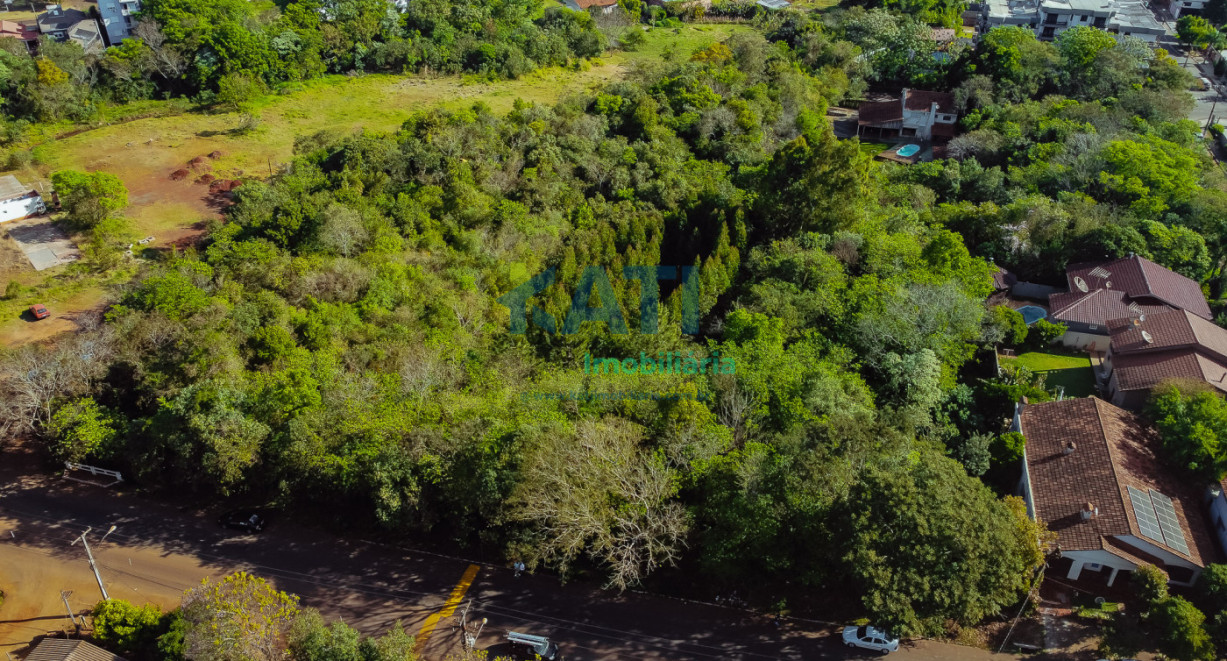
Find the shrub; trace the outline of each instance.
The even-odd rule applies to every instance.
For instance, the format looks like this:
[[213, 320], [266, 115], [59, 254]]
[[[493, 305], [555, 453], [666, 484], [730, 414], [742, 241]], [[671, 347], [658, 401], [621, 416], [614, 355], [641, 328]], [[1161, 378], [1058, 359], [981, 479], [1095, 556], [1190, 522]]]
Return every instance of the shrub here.
[[1003, 343], [1012, 346], [1020, 345], [1025, 341], [1028, 335], [1028, 327], [1022, 314], [1016, 310], [1003, 305], [998, 305], [991, 310], [989, 323], [1001, 334]]
[[140, 607], [122, 599], [110, 599], [98, 603], [93, 610], [94, 639], [102, 646], [113, 651], [139, 658], [160, 658], [156, 651], [159, 637], [163, 635], [167, 628], [167, 619], [155, 605], [150, 604]]
[[1157, 640], [1159, 651], [1167, 656], [1184, 661], [1211, 661], [1216, 658], [1212, 640], [1204, 627], [1205, 617], [1194, 605], [1181, 597], [1169, 597], [1156, 604], [1150, 617], [1158, 635]]
[[620, 46], [623, 50], [630, 51], [635, 51], [646, 42], [646, 36], [643, 31], [637, 25], [624, 34], [620, 40]]
[[1149, 608], [1168, 597], [1167, 576], [1159, 569], [1153, 565], [1141, 565], [1132, 573], [1132, 582], [1139, 597]]
[[1054, 323], [1050, 322], [1046, 319], [1039, 319], [1031, 326], [1029, 335], [1031, 340], [1030, 344], [1037, 347], [1045, 347], [1051, 344], [1059, 338], [1066, 332], [1067, 328], [1066, 324]]
[[1208, 611], [1227, 611], [1227, 564], [1212, 564], [1207, 566], [1199, 578], [1195, 586], [1202, 608]]

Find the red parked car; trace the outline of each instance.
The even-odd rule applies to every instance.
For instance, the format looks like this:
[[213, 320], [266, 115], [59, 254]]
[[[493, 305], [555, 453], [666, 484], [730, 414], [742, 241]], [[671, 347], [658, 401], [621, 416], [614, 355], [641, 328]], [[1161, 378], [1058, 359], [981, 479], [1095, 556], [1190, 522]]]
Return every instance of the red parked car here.
[[36, 320], [44, 319], [50, 316], [50, 313], [46, 306], [41, 304], [38, 304], [31, 306], [30, 311]]

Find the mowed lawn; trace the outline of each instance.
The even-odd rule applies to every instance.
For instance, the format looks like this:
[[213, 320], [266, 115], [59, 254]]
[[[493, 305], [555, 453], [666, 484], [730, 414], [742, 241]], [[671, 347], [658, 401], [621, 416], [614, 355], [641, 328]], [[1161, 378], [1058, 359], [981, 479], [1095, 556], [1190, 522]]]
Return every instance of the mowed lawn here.
[[[470, 107], [479, 100], [500, 114], [509, 111], [517, 99], [548, 104], [572, 94], [587, 92], [618, 79], [638, 63], [660, 62], [669, 52], [679, 60], [736, 32], [753, 30], [743, 24], [692, 24], [679, 28], [651, 28], [644, 45], [635, 52], [613, 52], [580, 70], [553, 67], [533, 72], [517, 80], [488, 82], [469, 76], [432, 77], [395, 75], [331, 76], [303, 83], [287, 93], [272, 94], [257, 102], [251, 112], [257, 122], [255, 129], [242, 135], [232, 132], [243, 120], [243, 114], [233, 112], [168, 114], [168, 102], [149, 101], [106, 109], [108, 117], [163, 114], [91, 129], [39, 144], [35, 150], [38, 163], [14, 172], [25, 184], [38, 185], [58, 169], [99, 170], [117, 175], [129, 190], [129, 206], [124, 214], [133, 220], [140, 236], [154, 236], [153, 247], [161, 247], [199, 235], [207, 221], [220, 216], [216, 198], [209, 194], [207, 185], [194, 183], [205, 171], [193, 171], [182, 180], [171, 180], [171, 172], [184, 168], [194, 158], [220, 152], [220, 157], [206, 160], [211, 175], [233, 179], [266, 177], [291, 158], [296, 138], [323, 130], [392, 132], [414, 113], [436, 107], [455, 109]], [[10, 278], [31, 286], [49, 282], [63, 267], [44, 272], [0, 271], [0, 288]], [[0, 346], [25, 335], [24, 322], [9, 313], [0, 318]], [[100, 289], [97, 296], [77, 296], [58, 302], [57, 310], [68, 314], [94, 308], [103, 298]], [[56, 126], [52, 130], [65, 133], [74, 127]]]
[[875, 156], [879, 153], [891, 147], [889, 144], [878, 142], [859, 141], [859, 148], [861, 152], [871, 156]]
[[1050, 351], [1046, 352], [1027, 352], [1014, 357], [999, 357], [1002, 365], [1021, 365], [1036, 373], [1045, 375], [1045, 387], [1050, 390], [1058, 386], [1064, 386], [1065, 396], [1076, 397], [1086, 397], [1095, 394], [1095, 379], [1089, 356], [1081, 353], [1063, 353]]

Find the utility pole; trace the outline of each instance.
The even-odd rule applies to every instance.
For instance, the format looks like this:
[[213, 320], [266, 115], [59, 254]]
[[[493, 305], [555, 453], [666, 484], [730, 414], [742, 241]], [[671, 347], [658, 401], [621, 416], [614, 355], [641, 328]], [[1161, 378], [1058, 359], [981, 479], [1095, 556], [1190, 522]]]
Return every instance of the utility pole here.
[[1221, 87], [1213, 83], [1211, 85], [1211, 90], [1214, 91], [1214, 96], [1212, 104], [1212, 108], [1203, 133], [1209, 132], [1209, 129], [1212, 124], [1214, 119], [1217, 102], [1222, 95]]
[[481, 622], [476, 631], [471, 633], [469, 633], [466, 628], [464, 635], [464, 645], [465, 649], [470, 650], [474, 649], [479, 635], [487, 622], [487, 618], [482, 618]]
[[[109, 596], [106, 590], [90, 548], [87, 541], [86, 536], [93, 528], [89, 526], [86, 531], [79, 537], [73, 541], [71, 545], [75, 545], [77, 541], [81, 541], [87, 554], [89, 564], [94, 574], [104, 601], [109, 600]], [[103, 539], [117, 528], [112, 526], [103, 537]]]
[[72, 595], [72, 591], [62, 591], [60, 593], [66, 607], [69, 616], [74, 625], [74, 627], [78, 634], [80, 633], [81, 627], [76, 618], [73, 610], [67, 598]]

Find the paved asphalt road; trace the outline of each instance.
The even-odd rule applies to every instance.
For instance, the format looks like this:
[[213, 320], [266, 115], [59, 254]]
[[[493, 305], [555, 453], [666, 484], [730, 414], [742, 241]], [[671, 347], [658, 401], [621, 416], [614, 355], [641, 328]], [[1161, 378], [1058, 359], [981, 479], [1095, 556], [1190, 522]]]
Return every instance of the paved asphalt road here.
[[[422, 649], [427, 659], [440, 659], [459, 650], [460, 635], [443, 609], [472, 601], [472, 615], [488, 619], [477, 646], [497, 653], [503, 632], [513, 629], [545, 635], [560, 643], [568, 660], [607, 659], [833, 659], [874, 658], [839, 645], [836, 626], [792, 620], [781, 629], [739, 611], [652, 595], [607, 593], [586, 585], [562, 585], [549, 575], [514, 576], [510, 570], [427, 553], [342, 539], [275, 520], [260, 536], [233, 535], [219, 529], [209, 516], [177, 510], [164, 504], [56, 478], [21, 476], [11, 466], [0, 469], [0, 583], [8, 594], [0, 613], [0, 651], [18, 651], [34, 636], [69, 626], [60, 591], [70, 588], [73, 610], [84, 611], [101, 596], [80, 545], [69, 545], [87, 526], [94, 526], [90, 537], [109, 596], [172, 607], [182, 592], [207, 576], [221, 577], [242, 568], [274, 581], [278, 588], [300, 595], [303, 602], [367, 632], [382, 632], [399, 619], [412, 634], [438, 623]], [[971, 648], [921, 641], [890, 657], [920, 661], [1011, 659]], [[113, 524], [119, 528], [103, 542], [98, 537]], [[466, 572], [472, 584], [460, 595]]]

